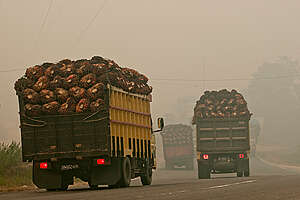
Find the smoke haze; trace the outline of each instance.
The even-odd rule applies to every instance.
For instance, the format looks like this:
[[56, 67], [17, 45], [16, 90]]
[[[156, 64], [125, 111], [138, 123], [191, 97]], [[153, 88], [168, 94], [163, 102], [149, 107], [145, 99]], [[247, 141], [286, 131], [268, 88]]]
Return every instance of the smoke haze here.
[[[108, 0], [63, 0], [59, 1], [43, 0], [28, 0], [24, 1], [14, 0], [0, 0], [0, 71], [23, 68], [48, 61], [55, 62], [65, 58], [75, 59], [84, 58], [90, 58], [95, 55], [100, 55], [114, 60], [120, 65], [134, 68], [150, 77], [151, 83], [154, 89], [152, 109], [155, 117], [160, 116], [166, 116], [166, 121], [190, 123], [192, 117], [194, 103], [205, 90], [215, 90], [225, 88], [246, 91], [249, 85], [249, 80], [197, 81], [190, 80], [250, 79], [260, 66], [266, 61], [272, 60], [279, 56], [287, 56], [300, 60], [300, 27], [298, 23], [300, 2], [295, 0], [282, 1], [278, 0], [252, 1], [240, 1], [236, 0], [218, 1], [189, 0], [185, 1], [163, 0], [132, 0], [126, 1]], [[5, 141], [13, 139], [20, 140], [18, 125], [18, 108], [17, 99], [13, 86], [15, 80], [24, 74], [23, 70], [11, 72], [0, 72], [0, 127], [1, 131], [0, 141]], [[296, 131], [295, 127], [288, 131]], [[250, 103], [250, 107], [256, 107]]]

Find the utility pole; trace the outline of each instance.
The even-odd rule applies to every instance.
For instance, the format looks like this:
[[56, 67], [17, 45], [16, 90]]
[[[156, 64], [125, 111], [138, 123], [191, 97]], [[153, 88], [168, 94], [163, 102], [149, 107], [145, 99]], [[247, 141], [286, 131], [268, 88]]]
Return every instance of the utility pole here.
[[203, 82], [203, 90], [205, 91], [206, 84], [205, 86], [206, 83], [205, 81], [206, 79], [206, 65], [205, 61], [206, 63], [205, 58], [203, 55], [202, 60], [203, 64], [202, 68], [202, 72], [203, 76], [202, 74]]

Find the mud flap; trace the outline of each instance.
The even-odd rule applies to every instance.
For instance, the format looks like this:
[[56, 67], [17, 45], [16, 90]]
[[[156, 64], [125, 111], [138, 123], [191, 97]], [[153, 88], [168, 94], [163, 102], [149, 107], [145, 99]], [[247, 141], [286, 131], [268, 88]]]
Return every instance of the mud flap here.
[[111, 165], [105, 166], [93, 166], [91, 170], [91, 176], [89, 182], [92, 185], [114, 185], [118, 183], [118, 182], [121, 178], [121, 158], [113, 158], [111, 161]]
[[33, 178], [33, 182], [38, 188], [45, 189], [58, 189], [63, 188], [68, 185], [72, 185], [73, 183], [73, 177], [71, 176], [64, 176], [63, 174], [56, 171], [52, 169], [40, 169], [39, 167], [39, 163], [34, 161], [33, 164], [33, 175], [32, 180]]
[[197, 161], [198, 165], [198, 179], [210, 179], [211, 177], [211, 173], [209, 163], [208, 161], [201, 161], [199, 160]]

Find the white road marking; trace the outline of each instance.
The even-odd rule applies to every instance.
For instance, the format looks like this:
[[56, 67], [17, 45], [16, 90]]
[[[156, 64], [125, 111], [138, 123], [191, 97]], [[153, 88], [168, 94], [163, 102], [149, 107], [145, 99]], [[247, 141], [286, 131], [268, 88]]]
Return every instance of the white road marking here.
[[255, 180], [250, 180], [248, 181], [239, 182], [235, 183], [222, 185], [217, 186], [213, 186], [206, 189], [215, 189], [227, 187], [238, 185], [245, 184], [253, 183], [257, 181]]

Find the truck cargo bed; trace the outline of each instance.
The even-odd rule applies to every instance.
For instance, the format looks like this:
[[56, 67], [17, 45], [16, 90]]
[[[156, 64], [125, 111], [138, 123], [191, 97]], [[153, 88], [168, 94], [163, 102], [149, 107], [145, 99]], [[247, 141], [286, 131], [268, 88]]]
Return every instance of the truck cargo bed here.
[[100, 112], [91, 116], [91, 114], [82, 114], [63, 116], [47, 116], [33, 119], [23, 116], [21, 118], [21, 122], [23, 154], [23, 160], [43, 159], [56, 158], [73, 158], [77, 156], [83, 156], [85, 157], [102, 154], [109, 153], [108, 144], [109, 140], [109, 136], [107, 135], [109, 126], [108, 113]]
[[95, 113], [79, 113], [67, 115], [42, 115], [38, 117], [29, 117], [24, 114], [24, 103], [21, 95], [19, 96], [21, 137], [22, 145], [22, 153], [23, 161], [64, 158], [89, 157], [100, 155], [109, 155], [110, 151], [109, 111], [108, 103], [108, 99], [105, 100], [107, 105], [104, 109]]
[[249, 118], [244, 118], [240, 119], [199, 119], [196, 121], [197, 129], [197, 152], [213, 152], [217, 153], [228, 152], [245, 151], [250, 150], [249, 139]]

